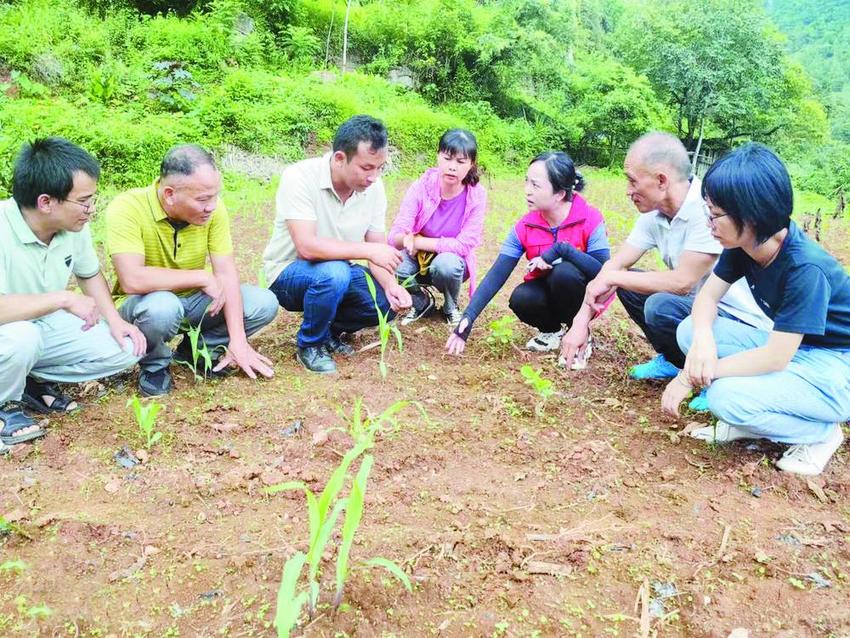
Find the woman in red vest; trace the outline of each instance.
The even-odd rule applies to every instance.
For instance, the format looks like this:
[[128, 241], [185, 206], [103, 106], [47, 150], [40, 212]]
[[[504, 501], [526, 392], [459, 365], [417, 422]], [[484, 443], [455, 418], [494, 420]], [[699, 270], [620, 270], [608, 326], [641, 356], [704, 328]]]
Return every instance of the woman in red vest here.
[[[581, 306], [587, 283], [594, 278], [610, 255], [610, 247], [602, 214], [578, 195], [585, 183], [567, 153], [550, 151], [537, 156], [530, 162], [525, 181], [525, 193], [529, 212], [518, 221], [502, 245], [499, 255], [475, 293], [460, 322], [445, 345], [450, 354], [459, 354], [463, 351], [474, 321], [504, 284], [524, 254], [528, 261], [528, 270], [523, 282], [511, 294], [509, 306], [521, 321], [538, 329], [539, 333], [528, 342], [527, 349], [540, 352], [558, 349], [565, 324], [569, 324]], [[591, 351], [589, 347], [574, 362], [574, 369], [584, 368]]]

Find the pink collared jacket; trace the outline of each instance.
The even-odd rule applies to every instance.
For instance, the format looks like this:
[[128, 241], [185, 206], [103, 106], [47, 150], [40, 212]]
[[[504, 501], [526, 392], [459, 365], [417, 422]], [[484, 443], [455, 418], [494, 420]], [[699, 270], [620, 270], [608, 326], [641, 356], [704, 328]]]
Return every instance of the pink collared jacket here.
[[[450, 252], [463, 258], [469, 275], [469, 293], [470, 299], [474, 293], [476, 282], [476, 261], [475, 250], [482, 242], [484, 219], [486, 210], [487, 196], [484, 188], [480, 183], [474, 186], [467, 185], [465, 207], [458, 234], [454, 237], [442, 237], [438, 239], [437, 253]], [[436, 210], [441, 200], [439, 169], [431, 168], [409, 187], [388, 235], [388, 242], [393, 244], [397, 236], [409, 233], [418, 234]]]

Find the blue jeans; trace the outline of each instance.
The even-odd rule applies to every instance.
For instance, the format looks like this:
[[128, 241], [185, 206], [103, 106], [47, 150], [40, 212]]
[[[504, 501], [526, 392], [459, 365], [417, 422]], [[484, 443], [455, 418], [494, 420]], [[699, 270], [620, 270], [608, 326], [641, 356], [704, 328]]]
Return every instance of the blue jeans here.
[[[213, 317], [205, 314], [211, 301], [210, 297], [200, 291], [188, 296], [181, 297], [169, 291], [158, 291], [142, 295], [130, 295], [119, 308], [121, 316], [138, 327], [146, 337], [148, 346], [147, 353], [139, 362], [141, 368], [150, 373], [169, 367], [173, 353], [168, 343], [178, 334], [185, 319], [193, 326], [202, 325], [201, 337], [210, 351], [229, 343], [229, 335], [223, 309]], [[269, 291], [255, 286], [244, 284], [239, 287], [242, 298], [245, 335], [249, 336], [272, 321], [278, 310], [276, 299]]]
[[[352, 333], [366, 327], [378, 325], [378, 320], [375, 303], [366, 284], [367, 268], [341, 260], [311, 262], [298, 259], [286, 267], [270, 287], [282, 307], [291, 312], [303, 312], [303, 322], [297, 334], [297, 344], [299, 348], [322, 345], [333, 335], [337, 337], [343, 333]], [[390, 318], [394, 317], [382, 287], [375, 282], [377, 303], [382, 312], [389, 312]]]
[[[720, 378], [712, 382], [707, 393], [708, 407], [717, 418], [753, 433], [753, 438], [766, 438], [777, 442], [791, 444], [811, 444], [823, 442], [829, 435], [834, 423], [841, 423], [850, 418], [850, 351], [801, 346], [784, 370], [757, 376]], [[763, 346], [767, 341], [770, 333], [727, 318], [720, 317], [714, 322], [713, 330], [719, 358]], [[677, 333], [678, 342], [684, 352], [688, 351], [693, 341], [693, 323], [690, 317], [679, 326]]]

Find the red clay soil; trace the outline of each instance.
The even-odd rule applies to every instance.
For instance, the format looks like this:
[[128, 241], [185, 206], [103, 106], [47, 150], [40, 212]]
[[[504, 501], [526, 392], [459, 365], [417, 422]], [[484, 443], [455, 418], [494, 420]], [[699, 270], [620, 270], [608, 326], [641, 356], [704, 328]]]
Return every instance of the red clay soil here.
[[[383, 571], [357, 569], [350, 578], [341, 610], [331, 611], [334, 549], [328, 552], [318, 615], [295, 632], [308, 636], [727, 636], [739, 626], [756, 636], [849, 636], [850, 476], [846, 449], [840, 450], [824, 475], [810, 481], [781, 473], [771, 466], [783, 448], [763, 442], [714, 448], [677, 434], [689, 421], [710, 422], [705, 415], [689, 415], [676, 423], [659, 412], [661, 384], [630, 381], [625, 370], [651, 353], [618, 306], [596, 331], [597, 349], [586, 372], [570, 373], [555, 368], [553, 356], [532, 355], [520, 349], [532, 332], [516, 323], [512, 346], [487, 344], [488, 322], [508, 313], [506, 295], [519, 278], [518, 272], [477, 324], [466, 352], [460, 360], [443, 354], [448, 327], [435, 317], [404, 328], [404, 352], [389, 349], [387, 379], [380, 379], [376, 348], [339, 361], [340, 373], [330, 378], [307, 373], [293, 360], [298, 316], [284, 312], [254, 343], [275, 362], [276, 377], [255, 383], [240, 375], [222, 381], [196, 382], [182, 370], [157, 425], [166, 435], [137, 467], [123, 470], [112, 457], [123, 446], [142, 447], [127, 401], [136, 383], [133, 376], [110, 388], [88, 384], [84, 411], [51, 420], [48, 437], [0, 462], [0, 512], [8, 522], [0, 537], [0, 636], [269, 636], [283, 562], [306, 544], [306, 508], [300, 492], [264, 496], [264, 486], [298, 479], [319, 490], [352, 442], [346, 433], [328, 428], [343, 428], [357, 396], [374, 415], [401, 398], [419, 401], [424, 409], [403, 411], [398, 432], [378, 440], [354, 562], [381, 555], [402, 564], [415, 586], [409, 594]], [[254, 278], [273, 212], [235, 215], [240, 263], [247, 279]], [[527, 362], [540, 368], [558, 391], [543, 404], [518, 371]], [[491, 237], [481, 257], [485, 268], [495, 254], [499, 238]], [[359, 348], [376, 340], [372, 330], [352, 340]], [[846, 224], [834, 223], [827, 232], [846, 237]], [[304, 424], [299, 434], [286, 432], [296, 420]], [[9, 561], [24, 561], [26, 568], [16, 571]]]

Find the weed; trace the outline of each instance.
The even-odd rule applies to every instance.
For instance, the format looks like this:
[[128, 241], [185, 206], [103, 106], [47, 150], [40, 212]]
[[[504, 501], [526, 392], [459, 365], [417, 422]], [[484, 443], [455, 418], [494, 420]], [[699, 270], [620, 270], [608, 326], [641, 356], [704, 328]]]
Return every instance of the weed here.
[[5, 573], [9, 573], [13, 572], [18, 574], [26, 570], [29, 566], [24, 561], [20, 560], [11, 560], [0, 563], [0, 574]]
[[132, 407], [139, 430], [140, 437], [147, 449], [150, 449], [153, 445], [159, 441], [162, 436], [162, 432], [155, 430], [157, 415], [164, 406], [154, 401], [152, 401], [146, 405], [142, 404], [138, 397], [134, 395], [132, 398], [127, 401], [127, 405]]
[[518, 320], [512, 315], [506, 315], [491, 322], [488, 326], [490, 332], [486, 339], [486, 341], [493, 355], [498, 356], [502, 356], [512, 343], [514, 335], [514, 329], [510, 326]]
[[366, 282], [375, 307], [378, 319], [378, 331], [380, 342], [380, 358], [379, 369], [382, 378], [386, 378], [387, 372], [387, 367], [385, 361], [385, 354], [391, 333], [395, 336], [399, 351], [403, 351], [403, 343], [401, 334], [394, 322], [389, 320], [389, 310], [385, 313], [381, 311], [377, 299], [377, 292], [374, 280], [369, 273], [365, 273]]
[[553, 381], [543, 378], [540, 369], [535, 369], [531, 366], [526, 364], [521, 367], [520, 372], [527, 385], [530, 385], [541, 399], [535, 408], [535, 413], [540, 416], [545, 408], [545, 402], [555, 393]]

